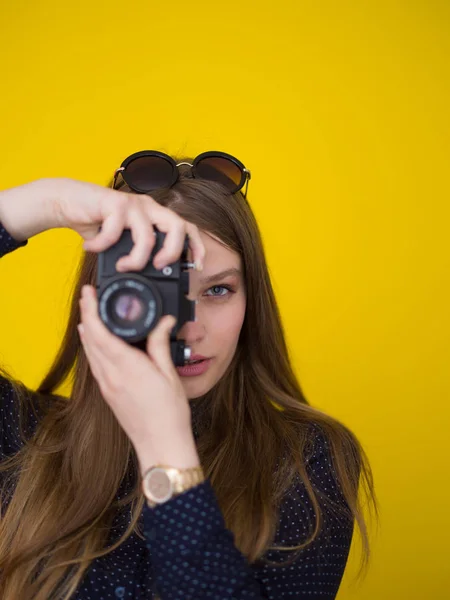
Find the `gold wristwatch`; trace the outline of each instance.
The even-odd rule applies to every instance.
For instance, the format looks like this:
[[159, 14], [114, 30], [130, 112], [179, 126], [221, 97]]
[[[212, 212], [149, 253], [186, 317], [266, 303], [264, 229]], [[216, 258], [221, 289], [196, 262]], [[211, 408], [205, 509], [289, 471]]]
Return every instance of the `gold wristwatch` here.
[[205, 477], [201, 466], [190, 468], [180, 469], [167, 465], [158, 464], [147, 470], [143, 477], [142, 484], [143, 492], [147, 500], [148, 505], [152, 508], [167, 501], [176, 496], [205, 481]]

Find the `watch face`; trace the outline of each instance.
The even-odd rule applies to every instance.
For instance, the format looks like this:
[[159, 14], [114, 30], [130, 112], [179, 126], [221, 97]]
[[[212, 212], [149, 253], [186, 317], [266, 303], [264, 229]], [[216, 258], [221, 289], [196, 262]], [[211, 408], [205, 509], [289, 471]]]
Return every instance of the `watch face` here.
[[172, 494], [172, 483], [168, 475], [164, 469], [158, 468], [154, 468], [148, 475], [146, 479], [146, 490], [151, 500], [162, 502], [171, 498]]

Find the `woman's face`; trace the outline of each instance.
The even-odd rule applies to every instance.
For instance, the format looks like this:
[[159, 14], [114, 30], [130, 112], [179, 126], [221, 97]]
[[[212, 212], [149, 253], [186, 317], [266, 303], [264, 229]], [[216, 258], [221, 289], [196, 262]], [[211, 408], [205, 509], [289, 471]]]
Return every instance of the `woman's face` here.
[[[200, 375], [188, 376], [179, 375], [188, 399], [190, 400], [200, 397], [212, 389], [225, 373], [234, 356], [245, 315], [246, 305], [246, 298], [243, 277], [241, 273], [241, 259], [238, 254], [226, 248], [212, 235], [199, 230], [206, 252], [203, 271], [190, 270], [190, 294], [186, 297], [190, 300], [197, 300], [196, 309], [196, 321], [187, 321], [177, 335], [177, 339], [183, 339], [191, 349], [191, 356], [198, 354], [212, 359], [207, 370]], [[234, 269], [234, 273], [217, 277], [216, 274]], [[187, 260], [192, 261], [192, 252], [189, 248]], [[223, 286], [229, 286], [230, 290]]]

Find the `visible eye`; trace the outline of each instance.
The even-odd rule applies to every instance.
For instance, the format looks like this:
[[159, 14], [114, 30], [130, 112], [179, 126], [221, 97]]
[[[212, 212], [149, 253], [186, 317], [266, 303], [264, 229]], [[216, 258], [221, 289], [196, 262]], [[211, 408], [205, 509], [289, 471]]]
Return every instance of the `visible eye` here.
[[224, 298], [235, 292], [234, 291], [233, 288], [227, 285], [215, 285], [208, 289], [207, 291], [214, 290], [226, 290], [231, 293], [219, 294], [214, 294], [209, 297], [216, 298]]

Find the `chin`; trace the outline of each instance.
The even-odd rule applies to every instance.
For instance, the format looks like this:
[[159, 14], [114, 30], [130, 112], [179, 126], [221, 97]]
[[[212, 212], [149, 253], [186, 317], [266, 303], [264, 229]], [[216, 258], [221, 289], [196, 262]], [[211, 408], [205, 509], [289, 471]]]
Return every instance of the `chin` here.
[[206, 394], [213, 388], [216, 383], [215, 381], [211, 383], [212, 382], [201, 381], [201, 378], [197, 378], [186, 378], [182, 380], [183, 385], [188, 401], [193, 401], [204, 396]]
[[185, 390], [187, 397], [188, 401], [193, 401], [201, 397], [202, 397], [211, 390], [213, 386], [207, 386], [203, 385], [203, 387], [200, 383], [190, 382], [189, 381], [189, 385], [185, 385]]

